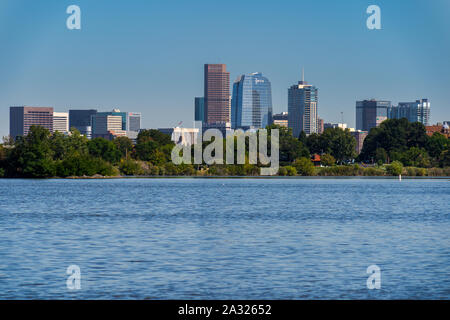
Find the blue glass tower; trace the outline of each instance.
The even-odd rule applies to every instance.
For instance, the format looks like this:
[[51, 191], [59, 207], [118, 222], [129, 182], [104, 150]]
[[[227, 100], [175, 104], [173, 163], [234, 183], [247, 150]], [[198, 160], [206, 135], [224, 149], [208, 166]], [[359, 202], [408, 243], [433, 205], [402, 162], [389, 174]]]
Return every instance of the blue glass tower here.
[[202, 97], [195, 97], [195, 121], [198, 121], [205, 122], [205, 109], [204, 98]]
[[271, 84], [269, 80], [260, 73], [251, 73], [253, 74], [240, 76], [235, 82], [233, 86], [231, 113], [231, 120], [232, 128], [235, 129], [264, 128], [272, 122], [272, 105]]

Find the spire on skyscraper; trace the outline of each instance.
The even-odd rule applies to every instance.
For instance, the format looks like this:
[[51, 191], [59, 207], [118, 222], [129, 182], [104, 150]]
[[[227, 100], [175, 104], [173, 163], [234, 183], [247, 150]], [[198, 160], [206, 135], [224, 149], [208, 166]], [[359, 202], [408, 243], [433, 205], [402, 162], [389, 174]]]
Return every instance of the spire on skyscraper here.
[[304, 72], [304, 67], [302, 67], [302, 77], [300, 82], [299, 80], [299, 85], [305, 85], [308, 83], [305, 81]]

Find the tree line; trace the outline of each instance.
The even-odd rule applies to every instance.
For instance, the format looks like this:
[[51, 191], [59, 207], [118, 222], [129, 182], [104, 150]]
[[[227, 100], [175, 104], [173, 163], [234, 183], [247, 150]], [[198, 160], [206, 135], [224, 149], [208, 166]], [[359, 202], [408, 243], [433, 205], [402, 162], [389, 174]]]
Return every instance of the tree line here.
[[[88, 139], [74, 129], [68, 136], [58, 132], [51, 134], [47, 129], [37, 126], [32, 126], [28, 135], [14, 140], [7, 138], [0, 147], [0, 177], [24, 178], [115, 176], [164, 176], [168, 175], [203, 176], [254, 176], [259, 175], [261, 164], [250, 164], [222, 165], [190, 164], [174, 165], [171, 161], [171, 153], [174, 146], [170, 136], [153, 129], [140, 131], [135, 146], [128, 137], [118, 137], [111, 141], [101, 138]], [[332, 128], [327, 129], [321, 134], [312, 134], [308, 136], [303, 132], [297, 137], [292, 136], [292, 129], [273, 125], [267, 127], [269, 138], [271, 129], [279, 129], [279, 141], [280, 163], [279, 175], [286, 176], [302, 175], [306, 176], [317, 175], [329, 176], [344, 175], [395, 175], [403, 173], [409, 175], [450, 175], [450, 146], [449, 139], [438, 133], [430, 137], [426, 135], [425, 127], [419, 123], [411, 123], [404, 119], [391, 119], [385, 121], [378, 127], [371, 130], [365, 141], [361, 154], [357, 155], [355, 149], [356, 141], [348, 129]], [[322, 167], [314, 167], [310, 158], [316, 154], [320, 155]], [[203, 148], [212, 142], [203, 142]]]

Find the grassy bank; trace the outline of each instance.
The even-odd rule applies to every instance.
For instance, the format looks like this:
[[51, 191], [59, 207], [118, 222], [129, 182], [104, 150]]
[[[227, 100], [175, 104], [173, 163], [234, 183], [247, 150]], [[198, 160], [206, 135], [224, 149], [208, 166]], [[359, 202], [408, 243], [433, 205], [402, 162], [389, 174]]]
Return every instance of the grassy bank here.
[[[203, 177], [207, 178], [214, 177], [264, 177], [259, 174], [261, 168], [251, 165], [224, 165], [202, 166], [184, 165], [176, 166], [172, 164], [161, 166], [154, 166], [146, 162], [130, 160], [112, 169], [112, 174], [104, 176], [99, 174], [88, 176], [75, 176], [61, 177], [59, 178], [78, 179], [93, 179], [116, 178], [139, 177], [147, 178], [168, 177]], [[393, 172], [388, 165], [369, 167], [363, 167], [356, 164], [354, 165], [338, 165], [327, 167], [315, 167], [309, 173], [302, 172], [293, 166], [288, 166], [280, 167], [279, 172], [277, 176], [284, 177], [386, 177], [396, 177], [398, 172]], [[402, 176], [407, 177], [450, 177], [450, 167], [442, 168], [428, 168], [406, 167], [401, 169]]]

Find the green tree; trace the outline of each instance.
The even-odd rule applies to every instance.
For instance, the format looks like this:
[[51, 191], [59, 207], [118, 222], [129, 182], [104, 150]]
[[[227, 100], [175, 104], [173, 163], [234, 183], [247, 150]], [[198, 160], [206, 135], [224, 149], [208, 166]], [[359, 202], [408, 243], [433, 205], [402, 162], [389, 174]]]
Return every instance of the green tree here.
[[61, 160], [66, 156], [68, 149], [68, 142], [65, 135], [62, 133], [58, 131], [57, 131], [50, 136], [50, 146], [53, 152], [53, 156], [54, 160]]
[[407, 166], [423, 167], [425, 168], [430, 167], [431, 164], [429, 155], [428, 154], [424, 148], [412, 147], [410, 149], [403, 153], [402, 160], [403, 164]]
[[321, 164], [325, 166], [332, 166], [336, 164], [336, 160], [332, 155], [328, 154], [323, 154], [321, 157]]
[[321, 138], [321, 135], [314, 133], [313, 133], [308, 136], [306, 141], [306, 145], [309, 150], [310, 154], [318, 154], [320, 155], [324, 153], [325, 146], [323, 145], [324, 141], [325, 140]]
[[284, 167], [280, 167], [278, 173], [279, 176], [287, 176], [287, 169]]
[[68, 137], [67, 138], [68, 143], [67, 154], [73, 154], [86, 155], [89, 153], [88, 148], [88, 141], [89, 141], [86, 136], [82, 135], [81, 134], [78, 130], [74, 129], [72, 129]]
[[142, 171], [140, 166], [139, 163], [134, 160], [128, 159], [121, 161], [119, 167], [120, 172], [125, 175], [131, 176], [135, 176], [141, 174], [141, 170]]
[[293, 165], [296, 169], [297, 173], [303, 176], [313, 176], [315, 172], [315, 170], [314, 166], [312, 162], [309, 158], [302, 157], [302, 158], [296, 160]]
[[370, 161], [376, 158], [377, 149], [381, 148], [385, 150], [388, 156], [386, 160], [388, 163], [391, 159], [388, 157], [393, 152], [403, 152], [412, 147], [425, 148], [428, 141], [425, 128], [422, 123], [410, 123], [407, 119], [403, 118], [404, 119], [389, 119], [381, 123], [379, 127], [371, 129], [364, 142], [364, 146], [358, 159], [364, 161]]
[[167, 155], [162, 151], [157, 142], [150, 140], [145, 142], [137, 144], [136, 147], [136, 154], [138, 159], [144, 161], [150, 161], [154, 165], [162, 165], [167, 162]]
[[325, 152], [332, 155], [338, 162], [342, 162], [355, 159], [356, 153], [356, 140], [350, 133], [349, 129], [343, 130], [340, 128], [327, 128], [320, 137], [321, 143], [323, 147], [323, 152]]
[[388, 173], [394, 176], [398, 176], [402, 174], [403, 168], [403, 164], [399, 161], [393, 161], [390, 165], [386, 166], [388, 167], [386, 168]]
[[385, 149], [383, 148], [377, 148], [375, 154], [375, 161], [382, 164], [387, 163], [389, 158], [387, 153]]
[[448, 138], [438, 132], [435, 132], [428, 140], [427, 142], [426, 149], [429, 155], [434, 158], [439, 158], [439, 157], [443, 151], [447, 149], [450, 144]]
[[159, 131], [159, 130], [152, 129], [146, 130], [148, 129], [144, 130], [141, 130], [138, 135], [137, 140], [137, 144], [145, 143], [146, 142], [150, 141], [154, 141], [160, 146], [166, 145], [171, 144], [169, 145], [174, 145], [174, 144], [171, 140], [170, 136]]
[[111, 141], [101, 138], [94, 138], [87, 143], [88, 150], [90, 155], [94, 157], [100, 158], [113, 164], [118, 163], [121, 157], [121, 152], [118, 150], [116, 145]]
[[118, 137], [113, 140], [114, 143], [119, 151], [120, 151], [123, 158], [128, 158], [131, 154], [133, 150], [133, 145], [132, 140], [125, 136], [121, 136], [123, 137]]
[[0, 177], [4, 177], [6, 173], [6, 165], [7, 153], [3, 145], [0, 145]]
[[306, 133], [302, 130], [299, 136], [299, 141], [304, 145], [308, 144], [307, 143], [307, 139], [308, 141]]
[[38, 126], [31, 126], [29, 134], [24, 137], [18, 137], [14, 147], [8, 160], [8, 175], [13, 176], [19, 176], [35, 178], [53, 177], [56, 173], [56, 166], [53, 160], [53, 152], [50, 145], [50, 132], [45, 128]]
[[287, 176], [295, 176], [297, 175], [297, 171], [295, 167], [291, 166], [285, 166], [286, 172]]
[[[285, 163], [292, 163], [296, 159], [302, 157], [310, 157], [309, 151], [305, 145], [292, 135], [292, 129], [275, 125], [267, 126], [268, 130], [268, 137], [272, 136], [271, 135], [271, 129], [279, 129], [279, 144], [280, 162]], [[270, 150], [270, 146], [268, 149]]]
[[442, 152], [439, 158], [439, 165], [444, 168], [445, 167], [450, 167], [450, 146], [448, 146], [446, 150]]

